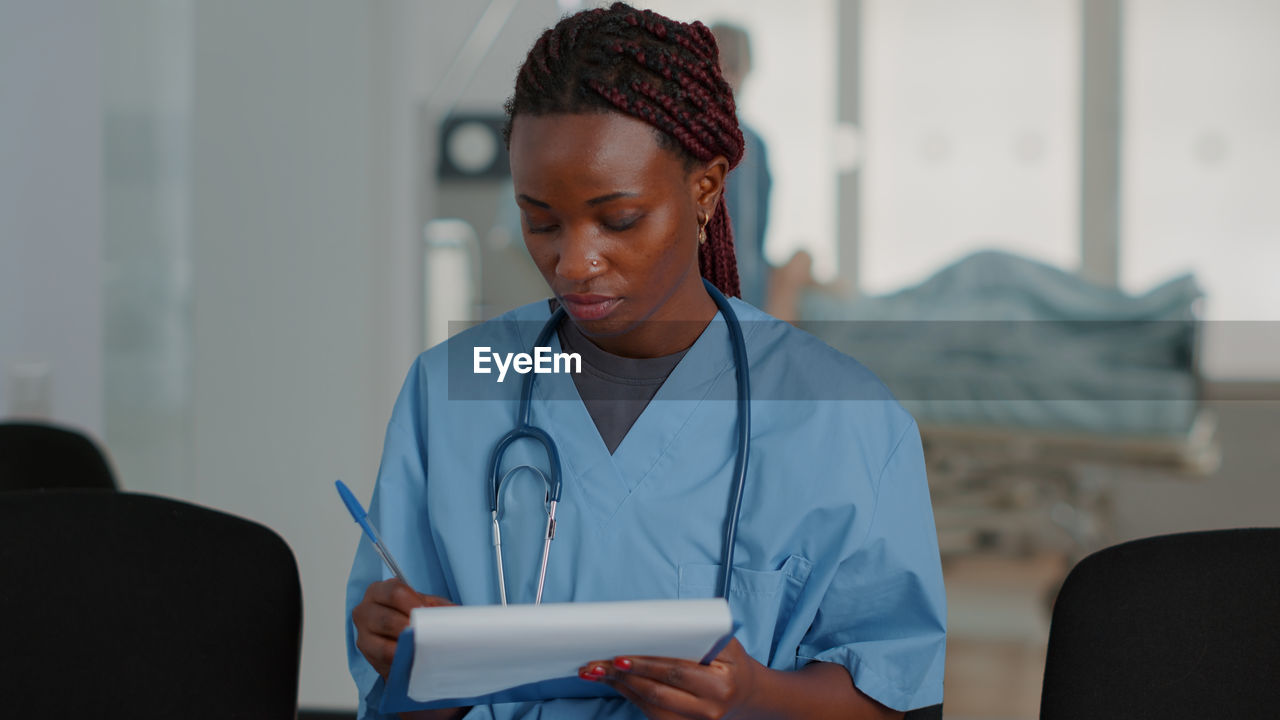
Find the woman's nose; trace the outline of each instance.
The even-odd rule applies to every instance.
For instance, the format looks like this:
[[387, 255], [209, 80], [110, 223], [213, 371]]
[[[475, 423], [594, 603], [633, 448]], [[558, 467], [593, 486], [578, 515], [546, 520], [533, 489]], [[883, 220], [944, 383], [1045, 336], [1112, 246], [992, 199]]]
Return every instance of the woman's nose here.
[[591, 278], [602, 270], [603, 264], [596, 239], [588, 232], [567, 230], [562, 233], [556, 267], [556, 274], [567, 281], [579, 283]]

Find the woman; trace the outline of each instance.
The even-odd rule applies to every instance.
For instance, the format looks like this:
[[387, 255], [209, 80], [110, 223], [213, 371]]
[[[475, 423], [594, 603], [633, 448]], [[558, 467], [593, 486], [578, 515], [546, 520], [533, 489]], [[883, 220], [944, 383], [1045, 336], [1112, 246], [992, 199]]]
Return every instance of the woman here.
[[[572, 349], [587, 358], [582, 374], [537, 376], [531, 418], [557, 442], [564, 474], [557, 533], [546, 572], [546, 602], [715, 596], [736, 454], [737, 396], [729, 323], [702, 278], [729, 296], [738, 294], [731, 235], [723, 198], [726, 179], [743, 152], [731, 93], [719, 72], [713, 36], [701, 23], [687, 25], [620, 4], [567, 17], [539, 39], [521, 70], [507, 111], [511, 167], [527, 248], [568, 318], [550, 338], [553, 350]], [[606, 657], [582, 666], [582, 679], [607, 683], [622, 696], [476, 707], [468, 717], [900, 717], [899, 711], [941, 702], [945, 612], [936, 542], [916, 425], [875, 378], [855, 361], [738, 300], [728, 301], [745, 337], [751, 382], [750, 447], [729, 602], [741, 630], [717, 659], [707, 666], [666, 658]], [[472, 352], [482, 346], [496, 353], [529, 352], [553, 308], [539, 301], [487, 322], [419, 356], [393, 411], [370, 515], [418, 593], [387, 576], [370, 545], [362, 541], [348, 586], [348, 657], [361, 694], [361, 717], [373, 717], [399, 634], [415, 606], [498, 603], [500, 595], [490, 533], [487, 470], [493, 446], [514, 424], [521, 383], [473, 373]], [[533, 602], [539, 577], [544, 485], [516, 474], [504, 487], [505, 585], [514, 602]], [[543, 448], [527, 441], [512, 446], [503, 467], [548, 466]], [[463, 709], [417, 713], [421, 717], [461, 717]]]

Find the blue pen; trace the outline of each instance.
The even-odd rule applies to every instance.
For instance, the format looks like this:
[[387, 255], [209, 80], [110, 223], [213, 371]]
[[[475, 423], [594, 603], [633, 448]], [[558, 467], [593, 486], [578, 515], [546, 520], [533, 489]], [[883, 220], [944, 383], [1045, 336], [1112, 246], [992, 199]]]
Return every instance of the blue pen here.
[[367, 521], [367, 513], [347, 486], [340, 479], [334, 482], [341, 498], [354, 519], [361, 527], [372, 543], [374, 548], [387, 566], [399, 580], [407, 585], [409, 584], [404, 575], [385, 547], [375, 528]]

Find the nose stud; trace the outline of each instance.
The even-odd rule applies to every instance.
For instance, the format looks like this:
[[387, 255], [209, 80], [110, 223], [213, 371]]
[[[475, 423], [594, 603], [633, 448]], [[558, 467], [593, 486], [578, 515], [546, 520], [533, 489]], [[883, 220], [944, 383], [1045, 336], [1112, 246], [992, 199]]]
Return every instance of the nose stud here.
[[599, 265], [599, 260], [594, 260], [594, 258], [591, 262], [592, 267], [598, 267]]

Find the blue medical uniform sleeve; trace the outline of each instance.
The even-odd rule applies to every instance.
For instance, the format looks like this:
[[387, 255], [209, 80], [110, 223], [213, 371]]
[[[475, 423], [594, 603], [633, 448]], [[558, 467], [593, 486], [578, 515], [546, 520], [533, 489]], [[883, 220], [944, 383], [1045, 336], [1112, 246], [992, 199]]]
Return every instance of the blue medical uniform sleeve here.
[[[411, 372], [398, 398], [387, 430], [379, 472], [372, 499], [368, 507], [368, 516], [414, 589], [423, 593], [448, 596], [447, 586], [440, 568], [431, 531], [425, 514], [426, 472], [425, 429], [422, 425], [425, 387], [421, 359]], [[385, 683], [356, 647], [351, 613], [371, 583], [392, 577], [369, 541], [362, 533], [348, 582], [346, 600], [346, 636], [349, 667], [358, 689], [360, 700], [358, 717], [362, 720], [388, 717], [377, 712]]]
[[844, 558], [820, 605], [814, 621], [798, 649], [798, 665], [820, 660], [846, 666], [857, 689], [890, 708], [905, 710], [942, 703], [946, 613], [944, 586], [918, 428], [912, 421], [899, 438], [881, 472], [876, 488], [876, 500], [865, 536], [854, 544], [852, 553]]

